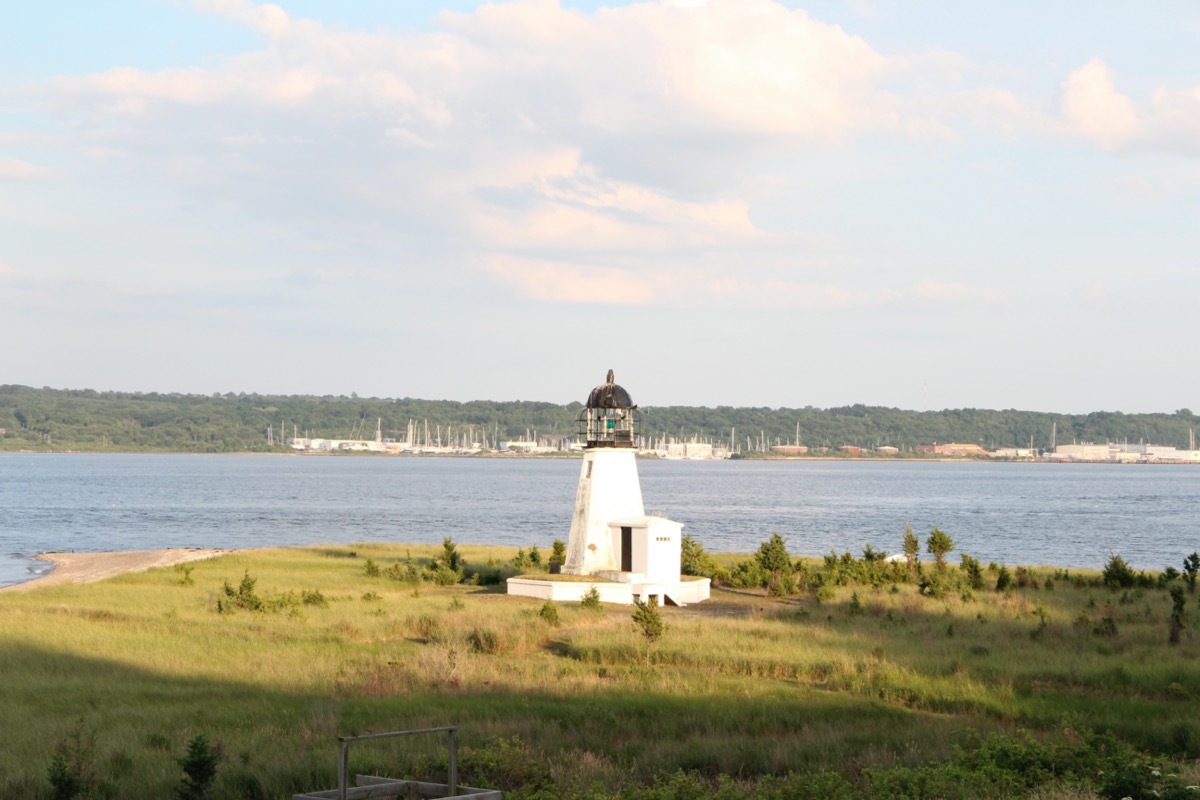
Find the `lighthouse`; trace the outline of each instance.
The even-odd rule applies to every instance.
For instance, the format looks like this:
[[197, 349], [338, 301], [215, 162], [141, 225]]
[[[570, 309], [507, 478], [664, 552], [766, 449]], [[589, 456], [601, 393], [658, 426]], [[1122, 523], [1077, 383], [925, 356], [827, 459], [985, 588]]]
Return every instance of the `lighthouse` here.
[[628, 392], [614, 381], [614, 374], [610, 368], [606, 381], [593, 389], [577, 419], [580, 434], [586, 442], [570, 530], [566, 560], [562, 569], [564, 574], [585, 575], [618, 569], [610, 522], [617, 519], [644, 517], [644, 508], [634, 449], [637, 408]]
[[[628, 391], [616, 383], [611, 368], [604, 383], [594, 387], [577, 419], [578, 431], [586, 444], [580, 470], [562, 579], [554, 575], [524, 575], [507, 579], [508, 594], [544, 599], [579, 601], [587, 592], [595, 590], [603, 602], [628, 604], [653, 596], [665, 604], [682, 605], [709, 599], [710, 579], [680, 575], [683, 524], [658, 515], [646, 516], [635, 456], [639, 412]], [[564, 576], [587, 576], [585, 582]]]

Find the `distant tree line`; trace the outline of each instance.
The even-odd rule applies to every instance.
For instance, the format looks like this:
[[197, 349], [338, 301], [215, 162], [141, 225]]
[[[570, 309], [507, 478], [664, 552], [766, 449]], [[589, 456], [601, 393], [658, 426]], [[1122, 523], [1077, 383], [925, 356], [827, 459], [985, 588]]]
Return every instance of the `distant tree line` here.
[[[528, 401], [443, 401], [342, 396], [231, 394], [202, 395], [68, 390], [0, 384], [0, 450], [160, 451], [165, 452], [269, 452], [287, 450], [285, 439], [294, 433], [323, 438], [372, 438], [379, 419], [385, 438], [404, 440], [410, 420], [422, 430], [486, 433], [489, 442], [520, 438], [533, 431], [540, 436], [574, 436], [581, 403], [560, 404]], [[1187, 408], [1172, 413], [1136, 414], [1103, 411], [1077, 415], [1011, 410], [960, 409], [922, 412], [857, 405], [836, 408], [642, 407], [642, 433], [649, 438], [701, 439], [724, 445], [733, 442], [744, 453], [795, 441], [811, 447], [852, 445], [871, 448], [888, 445], [909, 453], [918, 445], [953, 442], [978, 444], [989, 450], [1004, 447], [1048, 448], [1056, 425], [1057, 442], [1142, 442], [1187, 448], [1198, 418]]]

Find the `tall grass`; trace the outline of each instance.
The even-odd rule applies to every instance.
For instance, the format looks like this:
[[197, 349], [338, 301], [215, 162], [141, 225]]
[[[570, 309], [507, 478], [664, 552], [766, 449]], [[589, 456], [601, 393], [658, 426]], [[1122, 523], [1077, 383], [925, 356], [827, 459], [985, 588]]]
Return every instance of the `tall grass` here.
[[[95, 738], [95, 769], [107, 777], [95, 796], [169, 796], [183, 776], [177, 761], [195, 736], [204, 735], [221, 749], [217, 797], [278, 797], [334, 785], [336, 735], [448, 724], [461, 725], [466, 766], [562, 797], [598, 784], [632, 793], [675, 771], [755, 788], [770, 776], [831, 771], [864, 793], [886, 773], [955, 759], [963, 730], [1012, 736], [1024, 728], [1050, 742], [1111, 731], [1127, 746], [1177, 760], [1200, 757], [1198, 640], [1193, 622], [1175, 647], [1167, 643], [1172, 601], [1163, 589], [1109, 590], [1088, 582], [1052, 581], [1054, 587], [923, 595], [915, 584], [826, 586], [819, 601], [718, 591], [709, 605], [662, 609], [666, 635], [649, 647], [631, 622], [631, 609], [608, 606], [598, 613], [559, 603], [557, 625], [541, 614], [541, 601], [506, 596], [502, 587], [413, 585], [394, 564], [421, 567], [442, 552], [440, 547], [361, 545], [253, 551], [195, 563], [188, 582], [167, 568], [96, 583], [0, 594], [0, 699], [6, 716], [0, 734], [0, 797], [49, 796], [48, 771], [56, 746], [82, 731]], [[390, 745], [362, 749], [361, 771], [435, 770], [439, 752]], [[269, 611], [217, 610], [226, 582], [235, 587], [248, 574]], [[510, 561], [511, 549], [459, 547], [468, 568]], [[1053, 570], [1027, 570], [1041, 587]], [[1101, 630], [1111, 617], [1116, 634]]]

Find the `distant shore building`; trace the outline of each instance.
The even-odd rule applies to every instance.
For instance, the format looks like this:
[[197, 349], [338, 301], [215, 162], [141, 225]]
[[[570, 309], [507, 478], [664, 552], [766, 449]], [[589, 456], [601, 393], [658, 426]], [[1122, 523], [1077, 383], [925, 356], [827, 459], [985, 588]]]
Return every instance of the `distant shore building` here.
[[915, 453], [959, 457], [967, 457], [986, 456], [990, 455], [984, 448], [976, 444], [960, 443], [949, 443], [941, 444], [935, 443], [931, 445], [916, 445], [913, 449]]
[[775, 445], [770, 447], [770, 453], [783, 456], [794, 456], [808, 454], [809, 448], [803, 445]]
[[894, 456], [899, 454], [899, 448], [892, 446], [885, 445], [876, 448], [875, 452], [882, 455]]
[[1058, 445], [1052, 457], [1061, 461], [1136, 463], [1200, 463], [1200, 450], [1180, 450], [1172, 446], [1137, 444], [1119, 444], [1115, 443], [1101, 444], [1084, 443], [1080, 444]]
[[1000, 448], [988, 454], [993, 458], [1022, 459], [1032, 459], [1037, 458], [1039, 452], [1035, 449], [1027, 448]]

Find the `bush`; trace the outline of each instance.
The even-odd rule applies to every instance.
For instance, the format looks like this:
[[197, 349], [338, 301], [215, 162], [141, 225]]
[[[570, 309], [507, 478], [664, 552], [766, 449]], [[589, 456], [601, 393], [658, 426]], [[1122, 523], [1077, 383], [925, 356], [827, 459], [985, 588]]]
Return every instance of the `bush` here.
[[1006, 566], [1001, 565], [997, 571], [996, 584], [995, 588], [997, 592], [1002, 592], [1011, 588], [1013, 584], [1012, 576]]
[[563, 541], [556, 538], [552, 544], [552, 549], [551, 554], [548, 559], [548, 564], [556, 564], [560, 565], [565, 564], [566, 558], [566, 546]]
[[367, 558], [364, 564], [363, 570], [365, 577], [372, 578], [380, 577], [381, 571], [377, 563], [372, 558]]
[[51, 785], [53, 800], [69, 800], [92, 793], [100, 784], [99, 773], [95, 760], [96, 742], [95, 732], [87, 727], [80, 721], [68, 734], [66, 738], [58, 742], [48, 770], [48, 779]]
[[707, 553], [703, 547], [690, 536], [684, 535], [681, 540], [681, 574], [712, 578], [716, 577], [717, 573], [723, 571], [711, 554]]
[[509, 578], [521, 574], [521, 570], [509, 562], [501, 564], [472, 564], [464, 566], [463, 571], [464, 580], [466, 580], [474, 585], [501, 585]]
[[202, 800], [208, 796], [221, 758], [221, 750], [219, 745], [210, 745], [205, 734], [199, 734], [189, 741], [185, 755], [176, 761], [186, 774], [174, 793], [177, 800]]
[[1110, 589], [1123, 588], [1132, 588], [1137, 582], [1136, 575], [1121, 556], [1114, 554], [1109, 557], [1103, 570], [1102, 577], [1103, 584]]
[[491, 629], [481, 628], [475, 628], [467, 635], [467, 641], [473, 651], [482, 654], [496, 654], [502, 651], [502, 637]]
[[770, 594], [781, 594], [778, 585], [784, 573], [791, 571], [792, 565], [791, 558], [787, 550], [785, 542], [780, 534], [774, 533], [769, 540], [761, 545], [755, 556], [755, 561], [767, 578], [766, 585]]
[[596, 586], [592, 585], [580, 600], [579, 608], [594, 612], [598, 612], [602, 611], [602, 605], [599, 592]]
[[905, 555], [908, 568], [914, 574], [916, 573], [920, 547], [919, 539], [913, 530], [911, 525], [906, 522], [903, 543], [903, 550]]
[[540, 608], [537, 615], [552, 626], [557, 627], [560, 623], [560, 619], [557, 607], [552, 600], [547, 600]]
[[305, 605], [323, 608], [328, 607], [329, 604], [327, 598], [318, 590], [305, 590], [301, 592], [301, 602]]
[[648, 660], [650, 646], [661, 638], [665, 631], [665, 623], [659, 610], [656, 596], [650, 595], [648, 601], [635, 600], [635, 608], [632, 615], [632, 620], [636, 629], [641, 633], [646, 643], [646, 651]]
[[984, 589], [984, 581], [982, 567], [980, 562], [967, 554], [963, 553], [961, 556], [962, 569], [965, 574], [967, 585], [974, 590], [979, 591]]
[[1176, 585], [1170, 588], [1170, 594], [1173, 605], [1169, 626], [1169, 644], [1174, 645], [1178, 644], [1185, 626], [1184, 622], [1185, 604], [1186, 600], [1183, 587]]
[[1183, 564], [1183, 572], [1184, 580], [1187, 584], [1189, 593], [1195, 593], [1197, 584], [1197, 576], [1200, 571], [1200, 552], [1194, 552], [1185, 558]]
[[946, 555], [954, 549], [954, 544], [952, 538], [946, 533], [935, 527], [931, 530], [926, 542], [927, 551], [934, 556], [938, 569], [944, 569]]
[[255, 593], [256, 579], [250, 577], [247, 569], [236, 591], [228, 581], [223, 582], [224, 600], [218, 599], [217, 610], [221, 613], [235, 608], [244, 610], [259, 611], [265, 610], [264, 601]]

